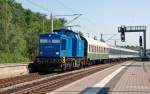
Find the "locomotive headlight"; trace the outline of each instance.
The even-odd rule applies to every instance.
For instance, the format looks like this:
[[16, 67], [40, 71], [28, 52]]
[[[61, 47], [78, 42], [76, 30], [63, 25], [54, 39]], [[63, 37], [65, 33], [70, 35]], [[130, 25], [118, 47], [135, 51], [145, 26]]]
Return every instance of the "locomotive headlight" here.
[[42, 53], [44, 52], [40, 51], [40, 55], [44, 54]]
[[56, 52], [56, 55], [59, 55], [59, 52]]

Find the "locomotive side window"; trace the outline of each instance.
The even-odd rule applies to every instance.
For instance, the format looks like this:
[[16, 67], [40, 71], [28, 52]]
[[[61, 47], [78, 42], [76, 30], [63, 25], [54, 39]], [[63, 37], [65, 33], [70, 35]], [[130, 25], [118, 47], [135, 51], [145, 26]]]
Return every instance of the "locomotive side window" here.
[[62, 50], [66, 50], [66, 40], [64, 39], [62, 39], [62, 44], [61, 48]]

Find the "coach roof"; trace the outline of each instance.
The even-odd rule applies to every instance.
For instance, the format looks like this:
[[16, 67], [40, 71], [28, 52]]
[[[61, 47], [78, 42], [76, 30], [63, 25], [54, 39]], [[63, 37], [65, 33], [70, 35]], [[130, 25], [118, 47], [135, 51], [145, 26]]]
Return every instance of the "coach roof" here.
[[96, 40], [95, 40], [92, 38], [84, 37], [87, 41], [89, 45], [93, 45], [98, 46], [109, 48], [109, 47], [106, 43]]

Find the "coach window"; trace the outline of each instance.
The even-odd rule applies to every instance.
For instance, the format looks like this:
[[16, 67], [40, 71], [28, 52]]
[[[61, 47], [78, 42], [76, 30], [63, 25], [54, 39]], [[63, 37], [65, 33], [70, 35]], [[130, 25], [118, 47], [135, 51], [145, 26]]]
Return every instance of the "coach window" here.
[[101, 46], [100, 48], [100, 54], [101, 52]]
[[105, 47], [104, 49], [104, 54], [105, 52]]
[[101, 47], [99, 47], [99, 53], [101, 53]]
[[97, 45], [96, 47], [96, 54], [97, 52]]
[[106, 48], [106, 53], [108, 53], [108, 48]]
[[90, 52], [94, 51], [93, 50], [92, 45], [90, 45], [90, 49], [91, 47]]
[[105, 48], [103, 48], [103, 53], [105, 53]]
[[91, 45], [89, 45], [89, 52], [91, 52]]
[[95, 52], [95, 46], [93, 46], [93, 52]]
[[94, 52], [94, 46], [92, 46], [92, 52]]
[[96, 54], [97, 52], [97, 46], [95, 46], [96, 48]]
[[92, 48], [90, 44], [90, 53], [92, 50]]
[[93, 46], [93, 52], [95, 52], [95, 46]]
[[92, 52], [94, 52], [94, 46], [92, 46]]
[[92, 52], [94, 52], [94, 46], [92, 46]]
[[66, 50], [66, 40], [64, 39], [62, 39], [62, 44], [61, 48], [62, 50]]
[[103, 47], [103, 53], [105, 53], [105, 49]]

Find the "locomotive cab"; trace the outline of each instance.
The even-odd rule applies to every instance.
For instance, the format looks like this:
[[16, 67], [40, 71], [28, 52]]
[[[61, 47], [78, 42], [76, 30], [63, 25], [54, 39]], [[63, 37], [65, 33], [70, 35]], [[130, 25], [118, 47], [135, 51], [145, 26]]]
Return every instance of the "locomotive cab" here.
[[60, 54], [60, 42], [61, 44], [60, 36], [55, 34], [42, 34], [38, 37], [40, 37], [39, 44], [39, 57], [58, 57]]

